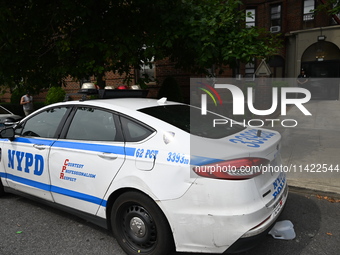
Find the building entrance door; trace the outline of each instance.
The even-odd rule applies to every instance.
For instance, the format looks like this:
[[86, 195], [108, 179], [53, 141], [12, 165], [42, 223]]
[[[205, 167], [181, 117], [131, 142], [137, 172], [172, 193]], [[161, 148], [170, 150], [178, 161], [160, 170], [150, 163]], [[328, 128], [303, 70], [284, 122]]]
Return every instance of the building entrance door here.
[[338, 47], [334, 44], [329, 42], [317, 42], [306, 49], [302, 57], [302, 61], [301, 68], [303, 68], [308, 76], [310, 77], [309, 81], [304, 87], [311, 91], [312, 99], [327, 100], [339, 100], [339, 91], [340, 69], [340, 51]]

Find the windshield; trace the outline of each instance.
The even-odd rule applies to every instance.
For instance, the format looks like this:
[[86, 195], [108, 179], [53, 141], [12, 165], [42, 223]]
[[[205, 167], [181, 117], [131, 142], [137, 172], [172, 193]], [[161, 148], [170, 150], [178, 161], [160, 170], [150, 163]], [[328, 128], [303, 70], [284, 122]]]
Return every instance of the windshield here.
[[202, 115], [200, 109], [187, 105], [165, 105], [163, 106], [159, 106], [141, 109], [139, 111], [147, 114], [166, 122], [191, 134], [207, 138], [217, 139], [225, 137], [239, 132], [246, 128], [242, 126], [237, 124], [229, 125], [216, 125], [213, 128], [214, 120], [219, 119], [219, 120], [224, 118], [211, 112], [207, 112], [207, 115]]
[[1, 106], [0, 107], [0, 114], [11, 114], [11, 112], [10, 112], [6, 109]]

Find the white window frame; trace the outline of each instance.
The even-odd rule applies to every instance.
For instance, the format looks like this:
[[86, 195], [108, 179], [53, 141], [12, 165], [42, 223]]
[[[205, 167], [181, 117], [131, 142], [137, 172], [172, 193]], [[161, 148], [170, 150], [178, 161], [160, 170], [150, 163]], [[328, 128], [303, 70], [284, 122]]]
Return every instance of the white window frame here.
[[[253, 62], [250, 62], [245, 65], [245, 76], [244, 76], [246, 81], [254, 81], [255, 75], [255, 63]], [[252, 60], [254, 61], [254, 59]]]
[[282, 6], [281, 4], [271, 5], [271, 11], [270, 16], [271, 26], [280, 26], [281, 28], [281, 22], [282, 10]]
[[[254, 27], [256, 24], [256, 9], [252, 8], [250, 8], [245, 10], [246, 12], [246, 28]], [[248, 13], [251, 13], [251, 17], [248, 16]]]
[[315, 0], [304, 0], [303, 5], [303, 21], [307, 21], [314, 20], [314, 13], [312, 12], [311, 11], [315, 9]]

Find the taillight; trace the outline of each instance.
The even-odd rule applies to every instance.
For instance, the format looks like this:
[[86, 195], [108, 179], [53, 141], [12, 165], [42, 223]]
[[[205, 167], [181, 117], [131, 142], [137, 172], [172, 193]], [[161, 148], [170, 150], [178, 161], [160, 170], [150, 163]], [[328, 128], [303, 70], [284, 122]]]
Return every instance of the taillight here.
[[202, 177], [213, 178], [217, 179], [238, 180], [250, 179], [258, 175], [262, 174], [262, 165], [268, 165], [269, 160], [261, 158], [239, 158], [241, 159], [236, 159], [225, 161], [223, 161], [211, 164], [199, 166], [195, 166], [193, 169], [195, 173]]

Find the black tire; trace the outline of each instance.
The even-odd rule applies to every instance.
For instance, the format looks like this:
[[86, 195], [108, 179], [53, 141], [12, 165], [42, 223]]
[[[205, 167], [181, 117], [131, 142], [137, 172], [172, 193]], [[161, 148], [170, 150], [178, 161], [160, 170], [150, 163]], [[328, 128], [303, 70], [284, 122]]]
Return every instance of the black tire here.
[[4, 189], [4, 187], [0, 178], [0, 197], [1, 197], [5, 194]]
[[111, 223], [114, 236], [124, 251], [129, 255], [166, 255], [174, 250], [174, 244], [171, 230], [166, 218], [163, 213], [154, 201], [149, 197], [138, 192], [131, 191], [123, 194], [116, 200], [112, 208], [111, 215]]

